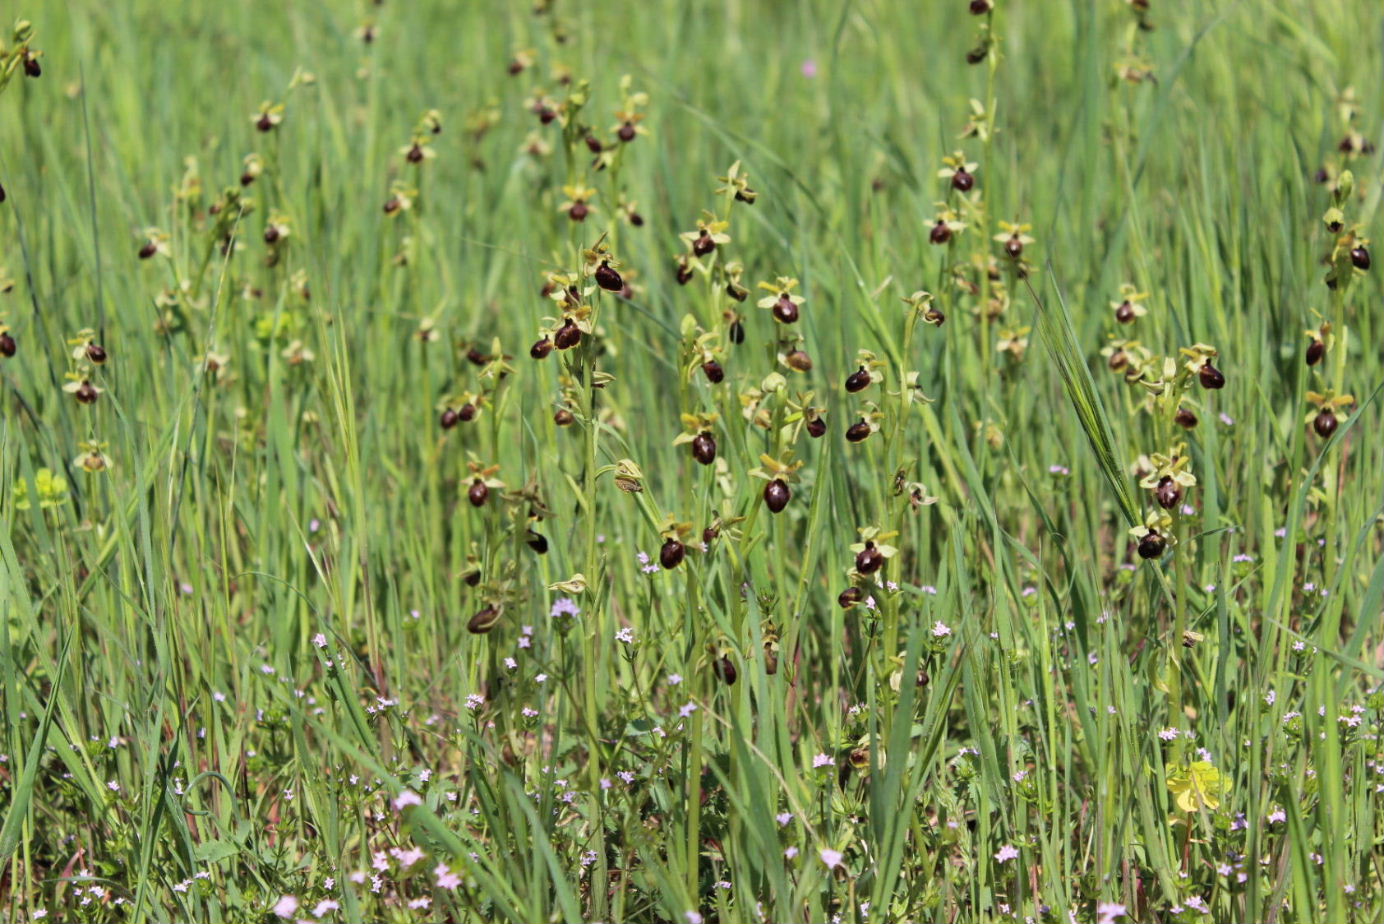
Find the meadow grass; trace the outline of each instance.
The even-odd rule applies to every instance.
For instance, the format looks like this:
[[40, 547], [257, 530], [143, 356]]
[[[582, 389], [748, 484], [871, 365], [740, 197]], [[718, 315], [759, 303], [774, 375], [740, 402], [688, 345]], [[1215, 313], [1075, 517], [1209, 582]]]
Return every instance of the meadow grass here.
[[0, 901], [6, 921], [1378, 921], [1384, 913], [1384, 614], [1381, 267], [1368, 265], [1380, 198], [1381, 9], [1365, 0], [832, 2], [237, 3], [70, 0], [8, 7], [0, 61], [0, 422]]

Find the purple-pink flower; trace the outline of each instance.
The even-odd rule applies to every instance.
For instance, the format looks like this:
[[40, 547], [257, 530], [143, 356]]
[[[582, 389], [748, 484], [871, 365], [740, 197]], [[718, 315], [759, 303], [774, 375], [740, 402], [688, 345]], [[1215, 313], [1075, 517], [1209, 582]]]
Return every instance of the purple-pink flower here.
[[443, 863], [439, 863], [433, 870], [437, 887], [446, 890], [455, 890], [460, 884], [461, 880], [459, 876], [451, 871], [449, 867]]

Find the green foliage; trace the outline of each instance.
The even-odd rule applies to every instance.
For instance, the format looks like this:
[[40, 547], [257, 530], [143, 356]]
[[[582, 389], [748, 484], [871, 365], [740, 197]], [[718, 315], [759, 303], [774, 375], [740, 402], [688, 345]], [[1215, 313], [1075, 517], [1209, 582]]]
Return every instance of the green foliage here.
[[1377, 921], [1383, 912], [1384, 469], [1380, 285], [1369, 236], [1381, 200], [1378, 12], [1361, 0], [1197, 5], [1103, 0], [795, 3], [71, 2], [33, 4], [0, 45], [0, 712], [0, 898], [13, 921], [579, 921]]

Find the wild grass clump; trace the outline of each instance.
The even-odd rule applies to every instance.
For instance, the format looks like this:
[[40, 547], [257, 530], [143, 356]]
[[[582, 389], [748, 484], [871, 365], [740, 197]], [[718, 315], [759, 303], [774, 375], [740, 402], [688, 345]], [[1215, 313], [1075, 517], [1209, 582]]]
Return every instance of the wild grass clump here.
[[0, 43], [0, 613], [0, 901], [11, 921], [1374, 921], [1384, 914], [1384, 515], [1379, 278], [1370, 240], [1380, 204], [1379, 12], [1366, 3], [1011, 2], [778, 4], [108, 3], [35, 4]]

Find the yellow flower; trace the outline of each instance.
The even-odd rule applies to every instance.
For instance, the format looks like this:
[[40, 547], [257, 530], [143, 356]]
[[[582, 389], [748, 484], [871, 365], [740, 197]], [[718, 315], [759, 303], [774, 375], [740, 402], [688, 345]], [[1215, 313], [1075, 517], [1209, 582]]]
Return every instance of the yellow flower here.
[[[47, 468], [41, 468], [34, 474], [41, 508], [51, 508], [64, 503], [67, 499], [68, 485], [66, 479]], [[30, 509], [29, 484], [27, 480], [20, 478], [12, 486], [12, 495], [16, 509], [25, 510]]]
[[1203, 808], [1214, 811], [1220, 806], [1220, 799], [1230, 791], [1230, 781], [1209, 761], [1195, 761], [1185, 770], [1173, 772], [1169, 776], [1166, 784], [1175, 797], [1177, 806], [1181, 811], [1190, 813]]

